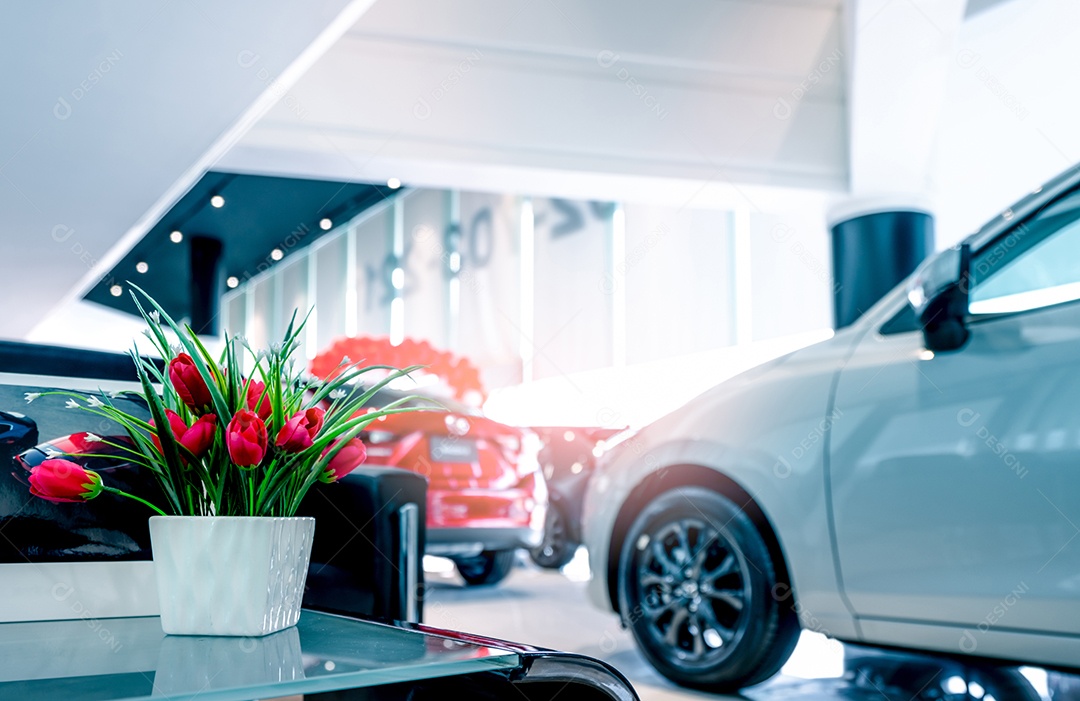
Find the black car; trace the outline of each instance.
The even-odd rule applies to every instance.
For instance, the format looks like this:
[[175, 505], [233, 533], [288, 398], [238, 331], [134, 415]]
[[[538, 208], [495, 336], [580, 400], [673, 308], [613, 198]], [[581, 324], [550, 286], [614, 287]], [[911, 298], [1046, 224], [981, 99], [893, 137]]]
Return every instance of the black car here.
[[581, 529], [582, 502], [586, 486], [595, 466], [595, 452], [599, 443], [621, 429], [569, 427], [532, 427], [533, 431], [541, 438], [542, 447], [538, 458], [549, 488], [549, 507], [546, 518], [543, 542], [529, 551], [531, 559], [542, 568], [559, 569], [572, 560], [582, 540]]

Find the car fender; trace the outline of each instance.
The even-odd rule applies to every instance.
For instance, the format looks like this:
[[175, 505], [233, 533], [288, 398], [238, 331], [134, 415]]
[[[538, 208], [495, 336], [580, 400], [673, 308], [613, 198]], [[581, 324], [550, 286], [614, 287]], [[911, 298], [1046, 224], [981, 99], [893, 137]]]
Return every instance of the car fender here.
[[840, 588], [830, 527], [824, 461], [833, 416], [828, 415], [835, 377], [854, 335], [841, 334], [831, 340], [784, 357], [716, 387], [621, 443], [601, 459], [588, 490], [582, 519], [593, 577], [588, 591], [594, 603], [610, 610], [618, 606], [609, 574], [617, 569], [620, 543], [642, 505], [667, 490], [688, 483], [720, 490], [753, 517], [760, 528], [772, 529], [790, 579], [790, 589], [781, 586], [772, 594], [792, 602], [803, 626], [845, 639], [855, 637], [855, 623]]

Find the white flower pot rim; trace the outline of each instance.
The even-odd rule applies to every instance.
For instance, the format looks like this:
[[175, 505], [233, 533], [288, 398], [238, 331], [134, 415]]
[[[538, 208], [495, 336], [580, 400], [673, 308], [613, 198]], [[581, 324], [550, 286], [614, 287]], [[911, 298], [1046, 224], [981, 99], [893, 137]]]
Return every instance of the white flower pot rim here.
[[150, 517], [152, 519], [189, 519], [193, 520], [212, 519], [260, 520], [284, 519], [291, 520], [304, 520], [315, 521], [314, 517], [304, 516], [242, 516], [220, 515], [204, 515], [200, 516], [182, 515], [155, 515]]

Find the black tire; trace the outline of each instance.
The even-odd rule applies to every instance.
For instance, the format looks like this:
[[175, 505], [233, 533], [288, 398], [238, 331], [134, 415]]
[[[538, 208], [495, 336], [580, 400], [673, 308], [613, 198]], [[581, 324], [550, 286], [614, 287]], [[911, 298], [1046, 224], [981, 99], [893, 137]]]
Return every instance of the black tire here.
[[974, 671], [969, 677], [969, 691], [973, 682], [977, 682], [982, 689], [982, 699], [990, 696], [1001, 701], [1040, 701], [1042, 697], [1027, 680], [1018, 669], [988, 667]]
[[845, 678], [853, 688], [865, 691], [868, 697], [904, 701], [950, 701], [960, 699], [967, 701], [991, 698], [1001, 701], [1039, 701], [1040, 695], [1017, 669], [946, 658], [939, 658], [926, 654], [847, 646], [845, 650]]
[[644, 656], [661, 674], [681, 685], [712, 691], [732, 692], [763, 681], [774, 675], [789, 658], [799, 636], [799, 623], [789, 596], [775, 596], [775, 591], [790, 592], [778, 583], [775, 565], [765, 543], [752, 521], [735, 503], [715, 492], [699, 487], [683, 487], [662, 494], [640, 513], [628, 532], [621, 554], [618, 587], [621, 611]]
[[540, 545], [529, 550], [530, 557], [536, 565], [546, 569], [560, 569], [572, 560], [580, 544], [570, 539], [569, 526], [565, 513], [559, 505], [552, 503], [548, 508], [545, 523], [543, 540]]
[[494, 585], [505, 579], [513, 568], [515, 552], [514, 550], [501, 550], [499, 551], [484, 551], [479, 555], [471, 557], [454, 558], [454, 562], [460, 575], [468, 586]]

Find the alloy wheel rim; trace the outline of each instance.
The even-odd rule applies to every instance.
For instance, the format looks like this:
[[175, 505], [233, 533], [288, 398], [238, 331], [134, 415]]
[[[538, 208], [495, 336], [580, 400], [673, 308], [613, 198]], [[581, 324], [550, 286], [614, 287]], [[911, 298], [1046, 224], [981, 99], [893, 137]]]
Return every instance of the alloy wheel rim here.
[[639, 543], [637, 588], [641, 607], [641, 619], [647, 635], [668, 652], [667, 657], [674, 664], [693, 667], [710, 665], [730, 654], [742, 637], [748, 624], [751, 595], [748, 565], [741, 551], [715, 527], [701, 519], [685, 518], [667, 523]]

